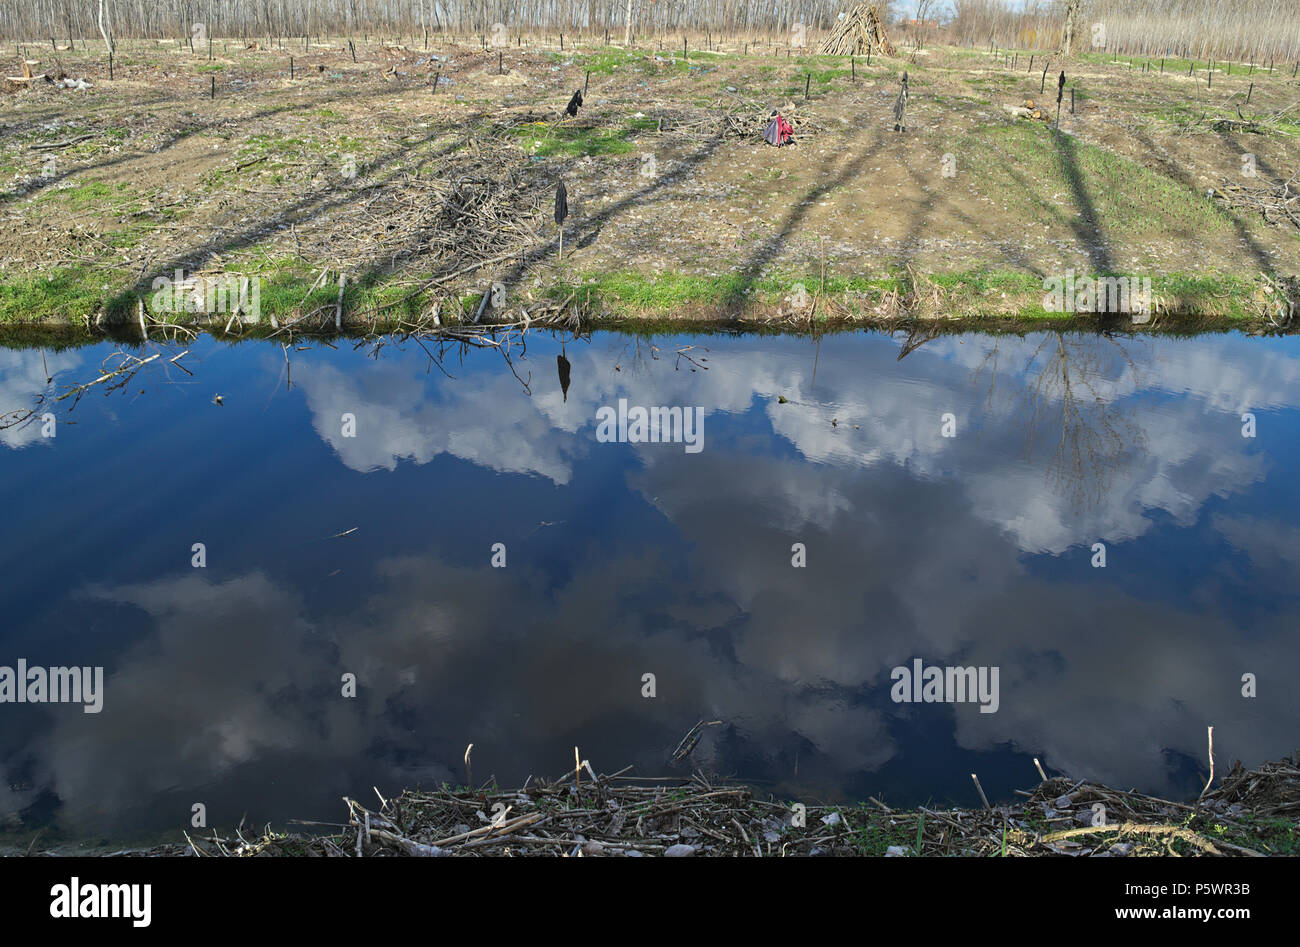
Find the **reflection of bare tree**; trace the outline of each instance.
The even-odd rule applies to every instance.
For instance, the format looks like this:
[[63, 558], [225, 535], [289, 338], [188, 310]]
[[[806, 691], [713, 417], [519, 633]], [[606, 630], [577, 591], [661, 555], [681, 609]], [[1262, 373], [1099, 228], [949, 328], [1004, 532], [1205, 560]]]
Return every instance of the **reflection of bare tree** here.
[[650, 362], [658, 361], [660, 357], [660, 348], [650, 340], [646, 340], [639, 336], [633, 336], [631, 340], [624, 345], [619, 355], [615, 360], [614, 370], [621, 373], [626, 372], [634, 376], [648, 371]]
[[[50, 410], [61, 406], [70, 415], [84, 397], [95, 391], [107, 396], [130, 390], [145, 393], [136, 385], [150, 381], [156, 384], [176, 384], [175, 368], [192, 377], [196, 374], [181, 361], [191, 354], [191, 345], [199, 333], [183, 327], [172, 327], [173, 338], [148, 338], [134, 347], [134, 352], [118, 348], [104, 359], [96, 376], [75, 384], [63, 384], [61, 393], [56, 394], [47, 368], [46, 390], [35, 392], [27, 406], [0, 409], [0, 431], [23, 428], [40, 420], [42, 408]], [[447, 369], [452, 361], [462, 364], [479, 350], [495, 351], [520, 384], [525, 394], [531, 395], [531, 371], [521, 377], [515, 360], [527, 358], [527, 326], [497, 324], [480, 327], [449, 327], [433, 331], [404, 332], [362, 337], [353, 345], [354, 351], [368, 345], [368, 356], [377, 360], [389, 350], [405, 353], [412, 342], [429, 358], [430, 370], [435, 367], [451, 380], [455, 378]], [[289, 335], [289, 343], [279, 343], [285, 363], [281, 373], [287, 391], [292, 388], [290, 345], [296, 337]], [[307, 351], [318, 345], [333, 349], [337, 348], [329, 339], [300, 336], [296, 339], [313, 344], [293, 346], [293, 352]], [[561, 383], [567, 400], [568, 376], [567, 359], [560, 358]], [[219, 394], [214, 403], [224, 403]], [[189, 363], [197, 370], [193, 357]]]
[[[1123, 460], [1145, 448], [1146, 433], [1127, 416], [1116, 387], [1129, 374], [1135, 388], [1140, 387], [1138, 366], [1125, 344], [1137, 340], [1121, 340], [1109, 334], [1046, 333], [1023, 367], [1024, 383], [1014, 396], [1011, 412], [1019, 411], [1025, 422], [1025, 459], [1030, 459], [1035, 450], [1051, 445], [1051, 457], [1047, 467], [1048, 483], [1078, 511], [1097, 505], [1108, 488], [1113, 474]], [[993, 409], [1000, 355], [996, 338], [975, 376], [988, 369], [990, 378], [986, 407]]]

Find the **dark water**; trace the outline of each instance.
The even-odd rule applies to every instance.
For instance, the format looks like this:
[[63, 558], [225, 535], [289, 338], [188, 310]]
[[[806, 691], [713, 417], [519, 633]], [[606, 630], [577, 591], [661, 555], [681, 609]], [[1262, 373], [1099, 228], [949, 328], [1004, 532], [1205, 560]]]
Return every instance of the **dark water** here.
[[[561, 393], [557, 339], [532, 333], [525, 358], [476, 351], [436, 368], [418, 345], [290, 349], [290, 388], [279, 344], [194, 342], [182, 373], [158, 360], [121, 389], [53, 403], [57, 436], [43, 438], [39, 420], [0, 432], [0, 482], [6, 499], [0, 550], [0, 664], [104, 666], [103, 712], [71, 704], [0, 704], [0, 819], [84, 838], [119, 838], [188, 826], [193, 803], [206, 804], [209, 824], [341, 818], [341, 797], [465, 779], [462, 757], [472, 741], [473, 777], [510, 783], [571, 768], [575, 745], [597, 770], [669, 774], [668, 756], [696, 721], [710, 720], [692, 762], [792, 799], [976, 803], [972, 771], [995, 801], [1035, 782], [1034, 755], [1050, 769], [1171, 796], [1199, 791], [1209, 724], [1220, 764], [1278, 757], [1300, 745], [1295, 677], [1300, 667], [1300, 339], [956, 336], [932, 341], [899, 361], [901, 339], [880, 335], [634, 338], [608, 334], [564, 344], [572, 383]], [[0, 412], [94, 378], [116, 343], [66, 352], [0, 349]], [[997, 712], [973, 704], [892, 701], [891, 668], [924, 664], [999, 668]], [[633, 405], [702, 407], [703, 446], [598, 442], [598, 407]], [[1242, 697], [1242, 675], [1257, 675], [1257, 697]], [[342, 696], [342, 675], [357, 675], [356, 697]], [[1255, 415], [1257, 437], [1242, 437], [1244, 412]], [[192, 567], [193, 544], [205, 544], [206, 568]], [[1106, 544], [1106, 568], [1093, 568], [1095, 542]], [[505, 544], [506, 567], [492, 567], [493, 544]], [[794, 543], [805, 545], [806, 567], [792, 566]], [[644, 674], [655, 674], [656, 697], [643, 697]], [[355, 437], [343, 436], [343, 414], [355, 415]]]

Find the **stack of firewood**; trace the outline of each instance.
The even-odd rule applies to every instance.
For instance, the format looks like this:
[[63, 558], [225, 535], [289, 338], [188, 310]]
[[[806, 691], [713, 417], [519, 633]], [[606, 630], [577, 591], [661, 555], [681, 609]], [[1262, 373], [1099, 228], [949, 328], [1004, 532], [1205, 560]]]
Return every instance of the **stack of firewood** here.
[[858, 3], [840, 21], [820, 47], [820, 53], [835, 55], [864, 55], [871, 53], [893, 56], [896, 51], [886, 35], [882, 16], [877, 6], [869, 3]]

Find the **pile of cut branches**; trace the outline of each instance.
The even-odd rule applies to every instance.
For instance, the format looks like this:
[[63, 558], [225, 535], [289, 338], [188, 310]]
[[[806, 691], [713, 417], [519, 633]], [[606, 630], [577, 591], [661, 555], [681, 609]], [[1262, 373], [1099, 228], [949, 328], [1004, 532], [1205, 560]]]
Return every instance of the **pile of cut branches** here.
[[861, 807], [815, 806], [759, 798], [748, 788], [716, 783], [699, 774], [686, 778], [637, 778], [625, 774], [596, 775], [587, 762], [560, 781], [527, 783], [520, 789], [506, 792], [491, 784], [475, 789], [407, 790], [395, 799], [380, 798], [377, 810], [347, 798], [348, 822], [326, 837], [265, 833], [250, 838], [238, 830], [233, 837], [189, 838], [188, 846], [168, 846], [130, 854], [219, 856], [298, 855], [347, 857], [444, 856], [759, 856], [914, 855], [1119, 857], [1148, 855], [1239, 856], [1295, 854], [1300, 850], [1300, 756], [1246, 770], [1237, 763], [1216, 789], [1187, 804], [1065, 777], [1046, 778], [1014, 804], [971, 809], [896, 809], [873, 797]]
[[1216, 190], [1216, 196], [1228, 207], [1256, 212], [1262, 215], [1268, 223], [1285, 227], [1289, 225], [1300, 228], [1300, 173], [1296, 172], [1285, 181], [1252, 185], [1243, 184], [1231, 179], [1225, 179], [1222, 187]]

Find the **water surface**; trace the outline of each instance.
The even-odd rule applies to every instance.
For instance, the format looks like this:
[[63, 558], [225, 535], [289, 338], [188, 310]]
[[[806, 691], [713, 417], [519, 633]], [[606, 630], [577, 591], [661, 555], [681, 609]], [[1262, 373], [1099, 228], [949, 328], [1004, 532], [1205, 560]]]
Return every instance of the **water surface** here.
[[[0, 431], [0, 482], [7, 500], [0, 546], [0, 665], [103, 665], [107, 677], [101, 714], [72, 705], [0, 705], [0, 821], [83, 838], [124, 838], [188, 826], [193, 803], [206, 804], [209, 824], [340, 818], [340, 798], [466, 779], [462, 757], [472, 741], [473, 777], [510, 784], [571, 768], [574, 746], [598, 769], [673, 774], [667, 758], [696, 721], [713, 719], [690, 762], [792, 800], [976, 804], [972, 771], [995, 802], [1034, 782], [1033, 756], [1050, 769], [1175, 797], [1199, 792], [1210, 724], [1219, 763], [1273, 759], [1296, 747], [1300, 530], [1300, 339], [962, 335], [933, 340], [900, 360], [902, 337], [855, 333], [822, 338], [719, 336], [554, 338], [532, 332], [525, 352], [472, 351], [434, 366], [420, 344], [191, 343], [184, 373], [165, 361], [185, 346], [149, 345], [166, 353], [121, 388], [53, 402], [68, 386], [93, 379], [118, 342], [72, 350], [0, 349], [0, 412], [39, 405], [32, 421]], [[926, 664], [998, 667], [999, 705], [894, 702], [890, 670], [919, 658]], [[703, 408], [703, 447], [599, 442], [596, 412], [622, 399], [632, 406]], [[56, 437], [42, 437], [43, 411], [56, 415]], [[1257, 675], [1257, 697], [1243, 697], [1242, 675]], [[561, 350], [570, 366], [567, 394], [556, 366]], [[205, 544], [206, 568], [192, 567], [194, 543]], [[1094, 543], [1105, 543], [1106, 568], [1094, 568]], [[356, 675], [356, 697], [343, 697], [343, 675]], [[1256, 437], [1243, 437], [1244, 413], [1255, 416]]]

